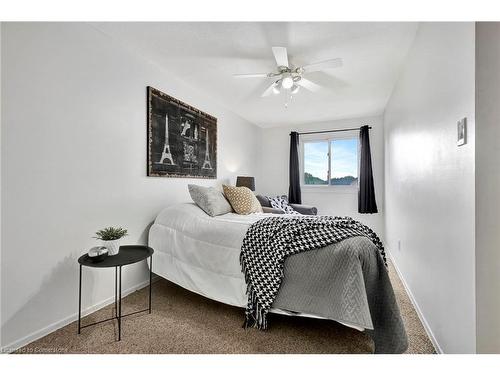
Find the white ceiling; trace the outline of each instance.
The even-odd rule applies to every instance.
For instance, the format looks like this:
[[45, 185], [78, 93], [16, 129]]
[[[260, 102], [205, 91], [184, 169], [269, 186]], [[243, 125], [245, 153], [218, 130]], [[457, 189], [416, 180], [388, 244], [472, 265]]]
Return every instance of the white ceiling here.
[[[93, 23], [97, 28], [178, 76], [192, 86], [209, 93], [219, 102], [244, 118], [260, 126], [265, 127], [302, 124], [337, 119], [377, 115], [382, 114], [396, 81], [417, 29], [417, 23], [344, 23], [340, 22], [318, 23], [299, 22], [253, 23], [202, 23], [184, 22], [180, 23]], [[309, 74], [305, 77], [321, 85], [322, 89], [314, 94], [302, 88], [286, 109], [284, 105], [284, 94], [261, 98], [261, 93], [274, 81], [269, 78], [234, 79], [232, 73], [256, 73], [276, 71], [276, 64], [271, 50], [272, 46], [287, 46], [290, 61], [295, 67], [327, 59], [341, 57], [344, 63], [342, 67]]]

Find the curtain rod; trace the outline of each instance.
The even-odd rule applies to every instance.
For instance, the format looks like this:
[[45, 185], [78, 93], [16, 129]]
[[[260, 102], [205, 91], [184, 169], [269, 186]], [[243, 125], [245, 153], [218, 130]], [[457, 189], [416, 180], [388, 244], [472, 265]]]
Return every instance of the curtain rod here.
[[[314, 134], [326, 133], [337, 132], [349, 131], [360, 130], [360, 126], [359, 128], [353, 128], [341, 129], [322, 131], [304, 132], [298, 133], [299, 135]], [[368, 129], [372, 129], [371, 125], [370, 127], [369, 125]]]

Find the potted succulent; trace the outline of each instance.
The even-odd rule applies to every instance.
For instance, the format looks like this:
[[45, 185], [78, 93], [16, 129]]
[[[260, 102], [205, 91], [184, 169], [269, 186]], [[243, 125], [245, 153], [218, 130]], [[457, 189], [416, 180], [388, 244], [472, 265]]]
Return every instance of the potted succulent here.
[[108, 255], [111, 256], [118, 254], [120, 246], [120, 239], [128, 234], [126, 229], [120, 227], [114, 228], [116, 227], [108, 227], [103, 229], [96, 232], [96, 236], [94, 238], [101, 240], [103, 245], [108, 249]]

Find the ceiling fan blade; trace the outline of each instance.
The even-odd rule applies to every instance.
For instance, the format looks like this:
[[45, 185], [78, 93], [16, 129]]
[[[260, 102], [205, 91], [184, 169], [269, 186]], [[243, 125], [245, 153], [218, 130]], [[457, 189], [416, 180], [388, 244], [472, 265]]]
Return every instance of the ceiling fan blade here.
[[302, 77], [302, 78], [295, 83], [300, 86], [301, 86], [310, 91], [315, 92], [317, 91], [322, 87], [317, 84], [309, 80]]
[[252, 74], [233, 74], [233, 77], [238, 78], [263, 78], [268, 77], [268, 74], [266, 73], [256, 73]]
[[278, 66], [288, 67], [289, 66], [287, 53], [287, 49], [284, 47], [272, 47], [272, 50]]
[[343, 62], [341, 58], [335, 58], [337, 59], [332, 59], [307, 65], [302, 67], [305, 73], [320, 71], [328, 69], [335, 68], [339, 67], [343, 65]]
[[266, 97], [272, 94], [273, 92], [273, 90], [276, 84], [276, 82], [274, 82], [262, 93], [261, 97]]

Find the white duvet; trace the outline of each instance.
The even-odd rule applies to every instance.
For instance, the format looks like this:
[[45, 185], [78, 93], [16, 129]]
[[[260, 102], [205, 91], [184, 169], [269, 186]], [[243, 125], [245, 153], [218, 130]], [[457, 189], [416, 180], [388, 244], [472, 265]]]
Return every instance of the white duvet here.
[[[158, 275], [179, 285], [186, 289], [214, 300], [238, 307], [245, 307], [247, 303], [246, 290], [246, 285], [239, 261], [241, 246], [247, 230], [252, 223], [274, 214], [258, 213], [247, 215], [240, 215], [233, 213], [212, 217], [208, 215], [193, 203], [184, 203], [165, 208], [157, 217], [149, 232], [149, 245], [155, 250], [153, 262], [153, 272]], [[287, 315], [292, 313], [277, 309], [270, 310]], [[304, 316], [322, 318], [309, 314], [298, 314]], [[364, 329], [348, 325], [359, 330]]]
[[153, 266], [153, 272], [189, 290], [218, 301], [228, 304], [242, 307], [246, 306], [246, 287], [239, 260], [240, 251], [243, 239], [249, 226], [254, 222], [271, 214], [260, 214], [240, 215], [231, 213], [215, 217], [210, 217], [193, 203], [185, 203], [176, 205], [166, 208], [159, 214], [149, 232], [149, 244], [155, 251]]

